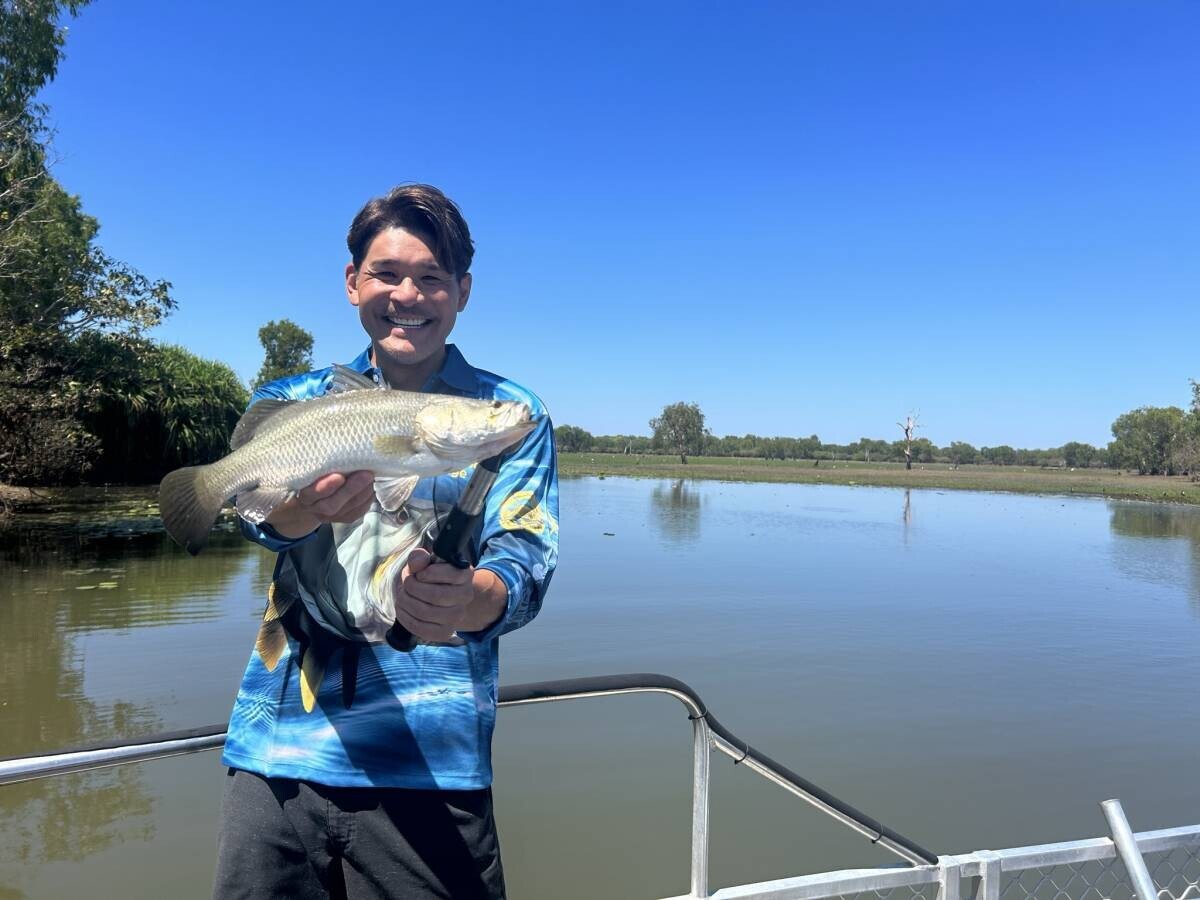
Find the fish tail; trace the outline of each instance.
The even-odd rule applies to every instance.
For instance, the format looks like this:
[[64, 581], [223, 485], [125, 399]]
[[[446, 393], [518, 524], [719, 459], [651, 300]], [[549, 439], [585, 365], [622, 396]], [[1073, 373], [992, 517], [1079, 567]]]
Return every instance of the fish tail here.
[[209, 533], [227, 499], [224, 493], [210, 485], [207, 477], [210, 466], [195, 466], [178, 469], [165, 476], [160, 484], [159, 497], [160, 512], [167, 532], [192, 555], [198, 554], [207, 542]]

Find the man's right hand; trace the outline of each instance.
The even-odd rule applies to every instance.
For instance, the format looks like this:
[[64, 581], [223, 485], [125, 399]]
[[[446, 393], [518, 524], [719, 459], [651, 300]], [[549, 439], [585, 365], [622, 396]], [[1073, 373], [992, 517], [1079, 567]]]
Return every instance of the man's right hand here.
[[357, 521], [367, 512], [374, 498], [373, 483], [373, 472], [360, 470], [348, 473], [331, 473], [323, 476], [299, 491], [295, 497], [273, 510], [266, 520], [283, 538], [297, 539], [308, 535], [321, 524], [337, 522], [345, 523]]

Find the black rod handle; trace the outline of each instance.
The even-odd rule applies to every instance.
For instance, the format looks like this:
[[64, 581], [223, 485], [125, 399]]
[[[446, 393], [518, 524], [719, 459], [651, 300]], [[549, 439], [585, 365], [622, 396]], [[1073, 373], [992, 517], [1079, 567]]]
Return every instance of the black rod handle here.
[[[476, 523], [483, 513], [487, 494], [498, 473], [500, 456], [494, 456], [484, 460], [477, 465], [466, 487], [442, 524], [431, 548], [434, 557], [459, 569], [469, 568], [478, 561], [473, 554], [468, 554], [471, 539]], [[411, 652], [418, 643], [417, 638], [397, 621], [389, 629], [385, 636], [387, 643], [399, 652]]]

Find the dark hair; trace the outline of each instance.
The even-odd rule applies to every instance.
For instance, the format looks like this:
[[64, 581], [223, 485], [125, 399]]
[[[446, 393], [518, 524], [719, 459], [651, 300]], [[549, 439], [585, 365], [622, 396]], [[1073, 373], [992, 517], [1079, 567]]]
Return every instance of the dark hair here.
[[386, 196], [375, 198], [366, 203], [354, 218], [347, 236], [347, 244], [355, 269], [359, 267], [371, 243], [380, 232], [390, 228], [402, 228], [416, 233], [428, 240], [439, 264], [458, 279], [468, 272], [474, 253], [473, 244], [467, 224], [458, 207], [437, 188], [426, 184], [405, 184], [393, 188]]

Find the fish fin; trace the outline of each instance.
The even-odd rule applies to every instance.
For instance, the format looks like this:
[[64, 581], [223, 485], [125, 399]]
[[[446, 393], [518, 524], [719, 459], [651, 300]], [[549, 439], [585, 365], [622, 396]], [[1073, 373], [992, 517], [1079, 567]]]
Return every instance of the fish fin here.
[[396, 478], [377, 478], [374, 482], [374, 490], [377, 499], [382, 508], [388, 512], [396, 512], [411, 495], [420, 476], [407, 476]]
[[339, 393], [357, 390], [374, 390], [383, 389], [382, 385], [378, 384], [370, 377], [341, 365], [333, 365], [333, 376], [326, 390], [327, 393]]
[[257, 401], [246, 410], [239, 420], [231, 436], [230, 445], [232, 450], [236, 450], [251, 440], [263, 424], [285, 409], [295, 406], [300, 401], [274, 398], [265, 398]]
[[239, 515], [249, 522], [256, 525], [261, 524], [274, 509], [286, 501], [293, 492], [288, 488], [280, 486], [265, 486], [261, 485], [251, 491], [238, 494], [236, 498], [236, 507]]
[[389, 456], [401, 456], [413, 454], [417, 451], [418, 439], [411, 436], [397, 435], [377, 435], [373, 441], [374, 449], [381, 454]]
[[267, 622], [275, 621], [283, 616], [296, 600], [294, 595], [280, 593], [277, 589], [276, 585], [273, 581], [268, 588], [268, 600], [262, 621]]
[[301, 666], [301, 697], [304, 708], [307, 713], [311, 713], [315, 705], [317, 696], [324, 673], [324, 665], [317, 659], [317, 655], [310, 646], [304, 656]]
[[256, 638], [256, 649], [266, 668], [270, 672], [274, 671], [288, 644], [286, 632], [282, 623], [277, 619], [272, 620], [264, 620]]
[[226, 499], [208, 485], [206, 477], [210, 466], [196, 466], [177, 469], [167, 474], [161, 481], [159, 492], [159, 509], [165, 527], [169, 535], [192, 555], [198, 554], [206, 544], [210, 530], [215, 522]]

